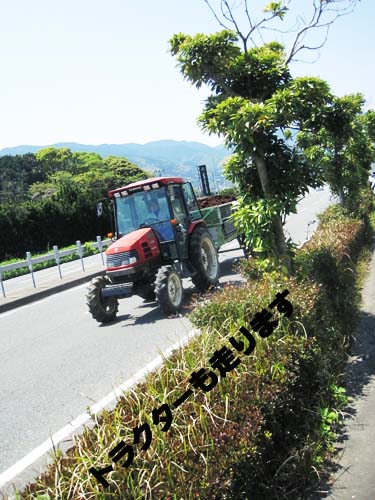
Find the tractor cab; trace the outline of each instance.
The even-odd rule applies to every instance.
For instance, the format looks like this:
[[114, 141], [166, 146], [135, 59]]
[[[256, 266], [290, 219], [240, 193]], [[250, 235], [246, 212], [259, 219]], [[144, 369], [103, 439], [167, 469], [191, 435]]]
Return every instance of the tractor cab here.
[[187, 234], [194, 225], [194, 221], [202, 220], [202, 215], [198, 206], [192, 187], [189, 182], [184, 182], [182, 178], [168, 178], [164, 177], [137, 182], [116, 190], [110, 191], [109, 195], [114, 201], [115, 224], [116, 230], [116, 239], [122, 239], [123, 244], [127, 240], [126, 236], [142, 228], [151, 228], [157, 238], [162, 258], [165, 261], [176, 259], [181, 260], [186, 259], [188, 255]]

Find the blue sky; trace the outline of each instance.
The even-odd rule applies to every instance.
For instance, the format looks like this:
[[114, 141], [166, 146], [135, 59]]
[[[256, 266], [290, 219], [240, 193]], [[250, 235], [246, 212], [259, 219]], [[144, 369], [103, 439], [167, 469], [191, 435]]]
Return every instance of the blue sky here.
[[[208, 91], [203, 89], [199, 91], [183, 80], [176, 66], [176, 62], [168, 52], [168, 39], [175, 33], [213, 32], [220, 29], [203, 0], [66, 0], [62, 1], [40, 0], [0, 0], [0, 57], [2, 72], [0, 80], [0, 148], [26, 144], [44, 145], [55, 142], [70, 141], [90, 144], [135, 142], [140, 143], [161, 139], [193, 140], [215, 145], [221, 142], [219, 138], [202, 133], [196, 122]], [[293, 73], [315, 75], [328, 81], [333, 91], [339, 95], [354, 92], [364, 92], [369, 107], [375, 107], [374, 72], [375, 26], [375, 1], [362, 0], [353, 14], [339, 20], [331, 29], [327, 44], [319, 51], [320, 57], [316, 63], [293, 63]], [[291, 5], [298, 4], [306, 14], [312, 0], [294, 0]], [[248, 0], [257, 15], [266, 1]]]

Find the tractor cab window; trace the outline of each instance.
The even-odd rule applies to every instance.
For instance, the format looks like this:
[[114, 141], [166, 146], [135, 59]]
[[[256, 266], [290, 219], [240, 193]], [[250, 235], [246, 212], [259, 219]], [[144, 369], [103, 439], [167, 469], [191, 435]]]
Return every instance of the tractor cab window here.
[[169, 185], [168, 187], [170, 200], [172, 208], [174, 218], [180, 223], [184, 225], [186, 221], [186, 217], [187, 215], [182, 196], [182, 193], [180, 185]]
[[171, 217], [166, 196], [165, 187], [146, 191], [144, 190], [130, 194], [127, 196], [115, 198], [116, 206], [118, 237], [123, 236], [142, 227], [151, 227], [157, 232], [157, 236], [163, 241], [172, 240], [174, 239], [173, 229], [170, 221]]
[[198, 206], [197, 202], [192, 186], [190, 182], [182, 184], [182, 187], [187, 206], [191, 219], [194, 220], [201, 219], [202, 217], [200, 210]]

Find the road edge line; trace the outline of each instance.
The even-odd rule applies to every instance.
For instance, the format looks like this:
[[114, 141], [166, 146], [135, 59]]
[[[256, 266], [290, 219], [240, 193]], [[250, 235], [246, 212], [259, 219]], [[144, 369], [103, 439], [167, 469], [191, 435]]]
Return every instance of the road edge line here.
[[0, 489], [11, 482], [18, 475], [49, 451], [56, 447], [60, 442], [64, 440], [88, 421], [92, 420], [92, 416], [96, 414], [107, 406], [129, 389], [140, 382], [146, 375], [150, 373], [163, 364], [165, 358], [168, 358], [176, 349], [181, 348], [188, 343], [188, 341], [200, 333], [200, 330], [194, 328], [188, 332], [186, 336], [172, 345], [124, 382], [118, 386], [112, 391], [90, 407], [89, 410], [81, 414], [69, 423], [54, 433], [53, 435], [0, 474]]

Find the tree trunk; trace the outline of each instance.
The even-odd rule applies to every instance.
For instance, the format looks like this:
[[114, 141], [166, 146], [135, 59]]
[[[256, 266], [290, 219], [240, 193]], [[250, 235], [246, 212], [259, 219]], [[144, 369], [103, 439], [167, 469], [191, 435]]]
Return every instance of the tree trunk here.
[[[287, 247], [283, 229], [282, 220], [280, 215], [275, 215], [272, 221], [273, 231], [275, 239], [276, 249], [277, 252], [288, 271], [290, 276], [292, 273], [292, 262], [290, 256], [287, 251]], [[262, 188], [264, 194], [266, 199], [271, 199], [271, 193], [267, 167], [261, 150], [257, 147], [257, 152], [252, 155], [256, 165]]]
[[345, 206], [345, 197], [343, 188], [342, 173], [341, 159], [340, 158], [339, 153], [343, 148], [342, 144], [341, 146], [335, 146], [334, 151], [334, 159], [335, 179], [336, 185], [338, 185], [337, 189], [340, 203], [343, 206]]
[[339, 188], [338, 194], [339, 196], [340, 203], [343, 207], [345, 204], [345, 199], [344, 192], [342, 188]]

